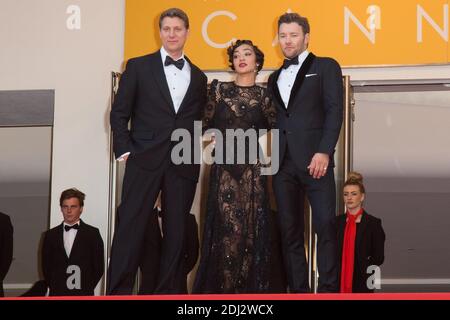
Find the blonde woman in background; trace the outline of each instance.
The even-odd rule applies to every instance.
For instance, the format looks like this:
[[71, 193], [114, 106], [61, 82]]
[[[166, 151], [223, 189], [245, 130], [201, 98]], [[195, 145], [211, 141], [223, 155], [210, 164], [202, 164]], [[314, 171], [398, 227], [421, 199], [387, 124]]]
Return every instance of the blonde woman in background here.
[[343, 196], [346, 207], [346, 213], [337, 217], [338, 243], [338, 250], [340, 266], [340, 293], [356, 293], [373, 292], [374, 288], [369, 288], [367, 281], [372, 274], [372, 272], [367, 273], [369, 266], [380, 266], [384, 260], [384, 252], [385, 234], [380, 219], [368, 214], [363, 207], [363, 202], [365, 198], [365, 189], [362, 175], [356, 172], [351, 172], [343, 188]]

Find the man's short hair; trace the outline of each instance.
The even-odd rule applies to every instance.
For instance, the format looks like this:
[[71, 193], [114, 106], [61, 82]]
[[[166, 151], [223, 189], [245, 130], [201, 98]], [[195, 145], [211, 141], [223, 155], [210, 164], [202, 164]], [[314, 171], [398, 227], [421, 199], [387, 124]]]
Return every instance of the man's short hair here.
[[64, 205], [63, 204], [63, 201], [72, 198], [77, 198], [79, 201], [80, 206], [83, 207], [84, 205], [85, 194], [77, 189], [75, 188], [71, 188], [66, 190], [65, 190], [61, 193], [60, 200], [60, 206]]
[[182, 10], [178, 8], [170, 8], [161, 13], [159, 20], [159, 27], [161, 30], [162, 24], [162, 22], [164, 18], [168, 17], [172, 18], [175, 17], [179, 18], [184, 22], [186, 29], [189, 29], [189, 19], [186, 13]]
[[310, 33], [310, 26], [307, 18], [301, 16], [297, 13], [286, 13], [282, 15], [281, 15], [278, 20], [278, 30], [279, 32], [280, 25], [283, 23], [296, 23], [301, 27], [302, 27], [304, 34], [306, 34]]

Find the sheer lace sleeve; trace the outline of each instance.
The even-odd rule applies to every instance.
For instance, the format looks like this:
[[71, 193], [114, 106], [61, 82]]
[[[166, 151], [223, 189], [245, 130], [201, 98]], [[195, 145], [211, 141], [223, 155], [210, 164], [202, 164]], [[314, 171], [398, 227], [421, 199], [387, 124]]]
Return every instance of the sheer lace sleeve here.
[[276, 124], [276, 109], [275, 105], [273, 101], [269, 95], [267, 90], [265, 89], [264, 91], [262, 104], [261, 104], [264, 117], [265, 121], [265, 128], [269, 130], [275, 128]]
[[219, 96], [218, 91], [219, 87], [219, 83], [217, 79], [214, 79], [210, 85], [208, 93], [208, 98], [204, 110], [202, 122], [203, 122], [203, 132], [207, 131], [206, 130], [214, 127], [214, 117], [216, 106], [218, 102]]

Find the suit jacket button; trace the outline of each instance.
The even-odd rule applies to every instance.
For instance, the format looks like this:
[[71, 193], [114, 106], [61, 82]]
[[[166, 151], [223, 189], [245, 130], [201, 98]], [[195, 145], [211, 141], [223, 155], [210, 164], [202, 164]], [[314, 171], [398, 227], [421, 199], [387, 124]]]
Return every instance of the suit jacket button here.
[[287, 132], [285, 131], [287, 130], [283, 130], [283, 133], [285, 136]]
[[290, 113], [287, 112], [286, 115], [287, 119], [288, 118], [290, 117]]

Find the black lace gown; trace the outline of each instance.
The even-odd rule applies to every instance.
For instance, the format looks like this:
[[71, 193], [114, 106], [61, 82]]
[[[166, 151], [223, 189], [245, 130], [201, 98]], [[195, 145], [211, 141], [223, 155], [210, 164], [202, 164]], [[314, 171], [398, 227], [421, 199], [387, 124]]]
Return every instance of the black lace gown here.
[[[193, 289], [193, 293], [262, 293], [270, 291], [270, 237], [269, 214], [270, 210], [267, 187], [267, 176], [259, 175], [262, 164], [258, 161], [244, 164], [219, 164], [215, 163], [211, 166], [206, 215], [201, 250], [201, 258]], [[275, 108], [266, 94], [266, 89], [260, 86], [242, 87], [230, 82], [219, 82], [215, 79], [211, 85], [203, 122], [206, 127], [220, 130], [225, 140], [226, 129], [272, 129], [275, 125]], [[247, 143], [244, 150], [248, 157], [249, 150]]]

